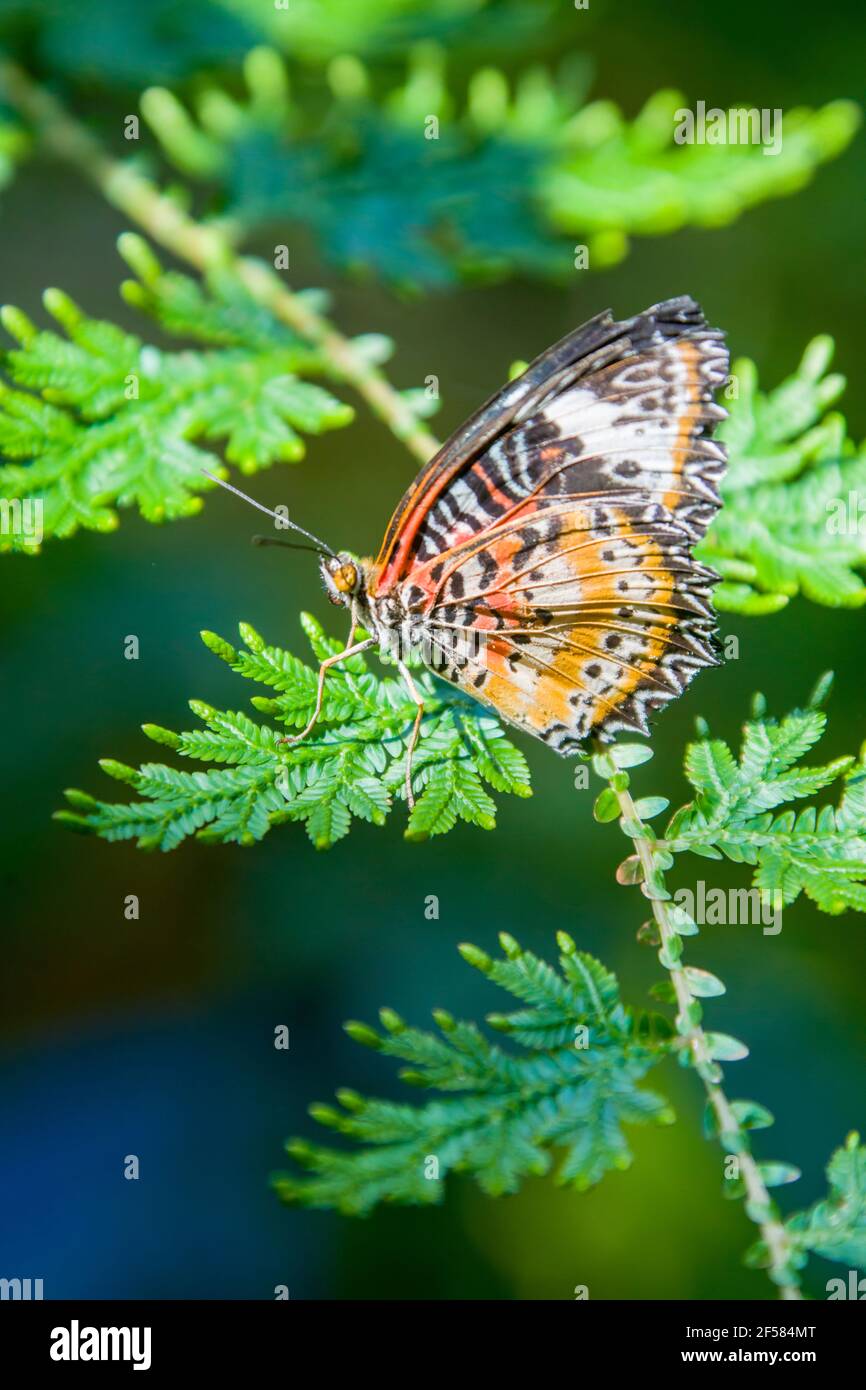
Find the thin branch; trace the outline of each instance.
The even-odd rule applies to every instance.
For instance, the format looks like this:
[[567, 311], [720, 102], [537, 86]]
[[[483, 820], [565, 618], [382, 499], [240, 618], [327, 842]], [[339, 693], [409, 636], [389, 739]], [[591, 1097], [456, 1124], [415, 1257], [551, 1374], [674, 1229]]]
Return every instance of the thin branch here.
[[[649, 900], [665, 954], [671, 963], [667, 965], [679, 1008], [678, 1030], [691, 1055], [694, 1067], [701, 1077], [717, 1122], [720, 1137], [735, 1136], [737, 1158], [747, 1197], [746, 1214], [758, 1227], [769, 1254], [769, 1273], [784, 1300], [800, 1300], [802, 1296], [791, 1259], [793, 1253], [787, 1231], [775, 1212], [775, 1207], [751, 1149], [747, 1131], [741, 1124], [721, 1083], [721, 1071], [714, 1059], [707, 1036], [700, 1024], [691, 1021], [697, 1000], [690, 987], [687, 975], [679, 963], [680, 941], [669, 915], [666, 900], [653, 896]], [[646, 882], [655, 884], [663, 880], [653, 854], [660, 847], [649, 828], [639, 815], [629, 790], [613, 783], [620, 771], [607, 753], [598, 754], [599, 766], [608, 765], [603, 774], [617, 800], [623, 819], [640, 827], [641, 833], [630, 836], [641, 864]]]
[[377, 416], [420, 462], [425, 462], [440, 448], [437, 439], [421, 424], [413, 410], [381, 371], [368, 364], [349, 341], [302, 297], [288, 289], [266, 263], [234, 254], [227, 230], [199, 223], [130, 165], [110, 157], [98, 139], [77, 121], [53, 95], [30, 79], [18, 66], [0, 59], [0, 95], [30, 123], [45, 150], [79, 170], [118, 209], [166, 249], [204, 274], [218, 266], [229, 267], [257, 301], [323, 351], [336, 374], [356, 389]]

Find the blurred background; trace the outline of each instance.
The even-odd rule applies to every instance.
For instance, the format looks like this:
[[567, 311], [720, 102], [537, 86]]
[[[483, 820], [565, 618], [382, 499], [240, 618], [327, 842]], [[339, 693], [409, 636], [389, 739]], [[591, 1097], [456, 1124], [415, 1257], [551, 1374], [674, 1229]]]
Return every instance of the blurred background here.
[[[314, 853], [301, 827], [284, 826], [251, 850], [191, 844], [162, 857], [71, 835], [50, 822], [65, 785], [112, 793], [95, 760], [107, 754], [135, 764], [154, 755], [139, 724], [188, 727], [187, 697], [235, 707], [239, 680], [199, 644], [201, 627], [232, 637], [241, 618], [281, 645], [300, 648], [297, 612], [307, 607], [340, 633], [309, 556], [251, 550], [251, 517], [228, 496], [209, 496], [203, 517], [158, 529], [128, 514], [116, 534], [49, 543], [39, 560], [3, 560], [3, 903], [0, 1276], [43, 1278], [46, 1297], [270, 1298], [279, 1283], [295, 1298], [570, 1298], [579, 1283], [595, 1298], [766, 1298], [766, 1280], [739, 1263], [752, 1234], [739, 1205], [722, 1201], [720, 1153], [702, 1138], [697, 1079], [674, 1068], [652, 1083], [670, 1094], [680, 1119], [672, 1129], [630, 1131], [636, 1163], [584, 1195], [533, 1179], [517, 1197], [491, 1202], [466, 1181], [451, 1181], [441, 1210], [386, 1210], [363, 1222], [282, 1208], [267, 1187], [288, 1136], [315, 1134], [305, 1106], [345, 1084], [376, 1095], [398, 1095], [393, 1065], [347, 1040], [340, 1025], [389, 1004], [417, 1023], [437, 1004], [468, 1018], [502, 1007], [498, 993], [456, 955], [462, 939], [491, 949], [499, 929], [551, 957], [559, 927], [618, 972], [626, 1000], [640, 1004], [659, 973], [654, 954], [635, 943], [640, 901], [614, 884], [618, 837], [591, 820], [591, 793], [573, 790], [573, 766], [522, 739], [535, 779], [532, 801], [501, 799], [496, 833], [462, 827], [438, 842], [405, 845], [398, 813], [382, 831], [362, 825], [327, 855]], [[313, 233], [262, 223], [248, 244], [263, 255], [290, 241], [293, 284], [329, 288], [344, 332], [388, 332], [399, 346], [391, 376], [404, 387], [438, 374], [445, 405], [433, 426], [442, 437], [501, 382], [514, 358], [529, 358], [604, 306], [625, 316], [669, 295], [691, 292], [771, 385], [790, 372], [813, 334], [833, 333], [853, 437], [866, 434], [866, 284], [862, 267], [865, 142], [861, 136], [794, 197], [763, 203], [729, 226], [634, 240], [630, 255], [602, 273], [451, 286], [414, 299], [373, 276], [354, 279], [320, 255]], [[496, 60], [506, 72], [573, 50], [592, 90], [633, 116], [657, 89], [672, 86], [709, 105], [818, 106], [837, 97], [863, 98], [864, 28], [857, 4], [612, 5], [599, 0], [579, 16], [564, 3], [521, 7], [523, 29], [478, 29], [483, 5], [363, 5], [368, 29], [351, 33], [349, 6], [321, 5], [321, 25], [346, 21], [345, 47], [392, 59], [409, 31], [387, 27], [392, 10], [417, 39], [442, 18], [450, 55], [485, 62], [484, 33], [500, 37]], [[778, 1125], [758, 1142], [761, 1155], [796, 1162], [804, 1177], [781, 1201], [803, 1207], [824, 1191], [823, 1164], [851, 1127], [864, 1125], [862, 1074], [866, 945], [861, 921], [823, 916], [805, 900], [787, 913], [777, 938], [750, 927], [705, 927], [691, 957], [726, 980], [729, 995], [708, 1008], [713, 1027], [746, 1039], [752, 1054], [731, 1073], [732, 1088], [772, 1108]], [[181, 85], [202, 61], [231, 80], [245, 48], [260, 40], [252, 5], [207, 6], [136, 5], [140, 34], [112, 6], [91, 0], [62, 33], [56, 7], [0, 3], [0, 40], [61, 90], [95, 128], [108, 127], [150, 79]], [[740, 659], [703, 675], [658, 724], [655, 761], [635, 776], [639, 791], [685, 799], [680, 756], [698, 712], [731, 739], [757, 687], [779, 713], [798, 703], [827, 666], [838, 672], [824, 757], [855, 751], [863, 736], [863, 612], [831, 612], [798, 599], [778, 616], [721, 623], [740, 638]], [[66, 168], [27, 163], [0, 205], [0, 295], [41, 321], [40, 291], [58, 283], [90, 312], [150, 333], [119, 300], [114, 238], [126, 225]], [[371, 553], [415, 465], [403, 448], [361, 408], [355, 426], [312, 442], [301, 466], [260, 474], [251, 488], [266, 503], [290, 500], [293, 515], [336, 545]], [[808, 1287], [818, 1297], [834, 1269], [815, 1261]], [[733, 866], [712, 864], [712, 883], [744, 883]], [[290, 1051], [274, 1051], [275, 1025], [290, 1027]], [[140, 660], [123, 659], [125, 635], [140, 637]], [[706, 875], [699, 861], [678, 869], [682, 884]], [[140, 1180], [123, 1180], [127, 1154], [139, 1156]], [[424, 898], [439, 896], [440, 921], [425, 921]], [[140, 920], [124, 919], [126, 895], [139, 895]], [[196, 32], [213, 45], [204, 59], [194, 49]]]

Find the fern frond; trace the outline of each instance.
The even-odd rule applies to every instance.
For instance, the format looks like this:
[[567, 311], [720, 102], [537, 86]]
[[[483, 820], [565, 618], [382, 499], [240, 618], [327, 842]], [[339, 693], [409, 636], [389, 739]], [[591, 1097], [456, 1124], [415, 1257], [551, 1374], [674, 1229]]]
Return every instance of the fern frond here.
[[826, 1170], [829, 1187], [828, 1196], [814, 1204], [811, 1208], [788, 1219], [786, 1226], [795, 1248], [805, 1257], [810, 1253], [866, 1271], [866, 1148], [861, 1144], [857, 1133], [850, 1133], [843, 1147], [835, 1151]]
[[406, 81], [383, 94], [360, 59], [343, 57], [328, 70], [332, 106], [324, 123], [292, 95], [282, 60], [273, 50], [256, 49], [244, 65], [249, 97], [244, 103], [215, 88], [201, 96], [195, 119], [166, 88], [147, 91], [141, 108], [168, 160], [187, 177], [216, 180], [224, 187], [226, 212], [245, 228], [285, 218], [309, 225], [325, 255], [343, 268], [371, 270], [401, 286], [443, 287], [459, 279], [496, 279], [514, 273], [563, 278], [573, 273], [575, 237], [587, 246], [589, 269], [610, 265], [627, 255], [629, 236], [668, 233], [686, 225], [714, 226], [733, 221], [753, 204], [802, 188], [820, 164], [845, 149], [860, 122], [855, 104], [839, 100], [815, 112], [803, 110], [784, 115], [784, 142], [772, 160], [755, 144], [679, 145], [674, 138], [685, 97], [669, 90], [658, 93], [631, 122], [608, 100], [585, 104], [585, 67], [571, 62], [555, 75], [537, 66], [510, 82], [503, 72], [488, 65], [471, 76], [462, 105], [450, 92], [444, 48], [427, 42], [411, 50]]
[[866, 445], [857, 449], [847, 435], [844, 417], [830, 410], [845, 388], [845, 378], [827, 371], [833, 354], [833, 340], [825, 336], [812, 341], [793, 376], [768, 393], [758, 390], [756, 365], [747, 359], [735, 363], [731, 381], [737, 395], [728, 402], [730, 415], [718, 433], [728, 446], [730, 466], [722, 487], [724, 504], [697, 553], [724, 578], [714, 594], [718, 608], [749, 614], [776, 611], [798, 593], [827, 606], [857, 606], [866, 601], [866, 586], [856, 571], [866, 565], [866, 509], [858, 503], [866, 490]]
[[839, 155], [853, 138], [860, 121], [859, 109], [849, 101], [835, 101], [814, 112], [804, 108], [783, 114], [784, 139], [778, 155], [766, 160], [760, 144], [679, 144], [673, 142], [679, 114], [690, 106], [683, 93], [665, 89], [652, 96], [631, 123], [612, 102], [597, 101], [579, 110], [562, 132], [561, 144], [541, 177], [541, 197], [551, 223], [575, 235], [586, 233], [599, 239], [607, 261], [621, 258], [627, 248], [627, 235], [662, 235], [688, 225], [704, 227], [727, 225], [755, 204], [799, 190], [811, 179], [820, 164]]
[[[201, 493], [214, 486], [201, 469], [220, 470], [220, 458], [206, 445], [222, 444], [227, 460], [248, 474], [279, 461], [296, 461], [306, 452], [302, 436], [345, 426], [353, 419], [353, 409], [307, 378], [327, 369], [323, 355], [274, 318], [226, 275], [215, 274], [207, 289], [179, 273], [167, 275], [140, 237], [121, 237], [120, 250], [141, 278], [125, 287], [126, 297], [151, 313], [166, 330], [208, 345], [207, 350], [162, 351], [107, 322], [90, 319], [61, 291], [46, 291], [45, 306], [63, 332], [39, 331], [19, 309], [4, 308], [1, 322], [19, 346], [3, 354], [1, 366], [11, 385], [0, 382], [0, 452], [12, 461], [0, 467], [0, 496], [6, 516], [25, 500], [39, 508], [44, 536], [70, 537], [77, 529], [112, 530], [119, 524], [116, 509], [136, 505], [147, 520], [157, 522], [193, 514], [201, 508]], [[31, 537], [6, 524], [0, 532], [0, 549], [34, 550]]]
[[279, 1175], [274, 1184], [283, 1200], [313, 1207], [335, 1207], [347, 1214], [364, 1215], [382, 1201], [422, 1205], [441, 1201], [448, 1172], [469, 1172], [491, 1196], [516, 1191], [525, 1177], [550, 1171], [553, 1150], [561, 1151], [556, 1180], [582, 1190], [599, 1181], [608, 1171], [629, 1167], [631, 1156], [622, 1125], [673, 1120], [671, 1109], [661, 1097], [638, 1084], [671, 1051], [670, 1031], [661, 1019], [652, 1036], [621, 1003], [616, 978], [562, 932], [559, 971], [502, 934], [503, 959], [494, 960], [474, 946], [460, 947], [463, 957], [527, 1007], [508, 1015], [490, 1015], [488, 1022], [524, 1050], [507, 1050], [490, 1042], [474, 1024], [457, 1022], [443, 1010], [433, 1012], [439, 1035], [408, 1026], [391, 1010], [381, 1011], [384, 1036], [362, 1024], [345, 1025], [354, 1039], [409, 1064], [400, 1075], [408, 1082], [443, 1094], [421, 1106], [365, 1099], [353, 1092], [337, 1092], [342, 1108], [311, 1106], [312, 1117], [363, 1146], [357, 1149], [334, 1150], [295, 1140], [286, 1148], [308, 1172], [307, 1176]]
[[[665, 831], [665, 847], [671, 854], [686, 851], [754, 866], [754, 885], [783, 905], [791, 904], [803, 891], [824, 912], [838, 914], [849, 908], [866, 912], [866, 744], [857, 757], [843, 756], [821, 765], [801, 766], [801, 760], [825, 732], [826, 714], [814, 706], [793, 713], [778, 722], [767, 717], [760, 709], [756, 717], [744, 725], [739, 760], [724, 741], [706, 736], [688, 746], [684, 770], [697, 796], [674, 814]], [[843, 786], [837, 806], [793, 806], [839, 780]]]
[[[308, 739], [296, 745], [282, 743], [283, 731], [304, 728], [314, 711], [318, 671], [288, 652], [268, 645], [247, 623], [240, 626], [243, 648], [237, 649], [214, 633], [201, 634], [206, 646], [242, 676], [271, 688], [271, 696], [252, 696], [253, 707], [281, 727], [261, 723], [244, 713], [220, 711], [197, 699], [189, 704], [203, 726], [183, 734], [144, 724], [146, 736], [186, 758], [215, 766], [190, 772], [160, 764], [145, 764], [136, 770], [108, 758], [101, 763], [104, 772], [131, 787], [139, 799], [127, 804], [105, 803], [77, 790], [66, 793], [73, 810], [56, 813], [64, 823], [111, 841], [135, 838], [140, 848], [170, 850], [192, 835], [207, 842], [253, 844], [279, 823], [302, 820], [315, 847], [326, 849], [348, 833], [353, 818], [381, 826], [404, 789], [406, 755], [416, 707], [399, 681], [372, 675], [362, 656], [354, 656], [327, 673], [321, 717]], [[482, 784], [519, 796], [531, 795], [525, 758], [506, 739], [497, 721], [420, 670], [416, 680], [427, 702], [413, 763], [413, 788], [418, 797], [406, 833], [412, 840], [446, 832], [460, 819], [488, 830], [495, 826], [495, 805]], [[342, 649], [308, 614], [301, 621], [318, 661]]]

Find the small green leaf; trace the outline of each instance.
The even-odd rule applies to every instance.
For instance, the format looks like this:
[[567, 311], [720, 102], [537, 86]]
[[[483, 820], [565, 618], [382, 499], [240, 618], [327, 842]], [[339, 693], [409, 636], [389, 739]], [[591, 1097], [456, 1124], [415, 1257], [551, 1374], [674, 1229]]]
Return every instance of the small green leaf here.
[[344, 1024], [344, 1031], [356, 1042], [374, 1049], [379, 1050], [383, 1045], [380, 1037], [369, 1026], [357, 1021], [349, 1021]]
[[670, 804], [667, 798], [657, 796], [650, 796], [638, 800], [635, 804], [635, 809], [638, 816], [643, 820], [651, 819], [665, 811]]
[[461, 956], [471, 965], [485, 974], [489, 974], [492, 968], [493, 963], [490, 957], [479, 948], [470, 943], [461, 943], [458, 947]]
[[159, 744], [177, 750], [181, 745], [182, 741], [181, 736], [169, 730], [154, 724], [146, 723], [141, 726], [146, 737]]
[[636, 743], [614, 743], [610, 749], [610, 756], [618, 768], [623, 769], [639, 765], [651, 759], [653, 755], [653, 751], [649, 745]]
[[648, 898], [655, 901], [664, 901], [670, 899], [670, 894], [665, 885], [663, 875], [657, 869], [653, 869], [652, 873], [646, 876], [645, 880], [641, 885], [641, 892]]
[[763, 1161], [758, 1164], [758, 1168], [765, 1185], [770, 1188], [787, 1184], [797, 1181], [802, 1175], [800, 1170], [791, 1164], [775, 1161]]
[[725, 986], [716, 976], [705, 970], [693, 967], [686, 967], [684, 973], [692, 995], [699, 997], [715, 997], [725, 993]]
[[658, 953], [658, 957], [662, 965], [667, 969], [676, 969], [682, 956], [683, 947], [680, 938], [676, 936], [665, 941]]
[[594, 803], [593, 812], [594, 818], [601, 823], [610, 822], [617, 819], [620, 814], [620, 808], [617, 796], [610, 788], [605, 788], [599, 795]]
[[631, 855], [618, 866], [616, 873], [617, 882], [625, 886], [641, 883], [644, 877], [644, 867], [638, 855]]
[[740, 1125], [745, 1129], [763, 1129], [773, 1126], [774, 1118], [769, 1110], [756, 1102], [748, 1100], [737, 1100], [730, 1103]]
[[710, 1057], [717, 1061], [725, 1061], [730, 1062], [745, 1059], [749, 1054], [749, 1050], [744, 1043], [729, 1035], [718, 1033], [707, 1033], [706, 1038]]
[[679, 906], [671, 903], [665, 910], [668, 921], [675, 932], [681, 936], [692, 936], [699, 934], [699, 929], [692, 916]]
[[646, 944], [656, 948], [660, 945], [661, 939], [658, 925], [654, 920], [650, 919], [642, 924], [637, 933], [637, 940], [642, 944]]

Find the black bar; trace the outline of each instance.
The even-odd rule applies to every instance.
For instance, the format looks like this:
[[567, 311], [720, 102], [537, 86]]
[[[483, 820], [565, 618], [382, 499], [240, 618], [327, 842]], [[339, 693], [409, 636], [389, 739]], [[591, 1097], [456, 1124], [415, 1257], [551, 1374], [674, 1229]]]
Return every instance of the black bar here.
[[[652, 1373], [688, 1365], [700, 1375], [705, 1366], [754, 1366], [772, 1370], [802, 1365], [822, 1373], [854, 1363], [862, 1343], [864, 1324], [859, 1302], [539, 1302], [324, 1302], [291, 1300], [270, 1302], [50, 1301], [0, 1302], [0, 1354], [4, 1371], [15, 1365], [18, 1376], [49, 1370], [53, 1377], [96, 1375], [107, 1365], [113, 1375], [130, 1373], [138, 1360], [142, 1372], [159, 1381], [165, 1374], [249, 1372], [251, 1364], [296, 1380], [303, 1360], [317, 1350], [330, 1374], [345, 1356], [347, 1370], [379, 1376], [405, 1359], [399, 1348], [410, 1330], [420, 1364], [451, 1376], [463, 1361], [462, 1347], [483, 1360], [486, 1379], [501, 1363], [506, 1371], [519, 1340], [531, 1335], [536, 1354], [583, 1377], [602, 1361], [618, 1372], [631, 1369]], [[462, 1335], [459, 1342], [450, 1341], [451, 1327]], [[84, 1359], [96, 1349], [105, 1359]]]

